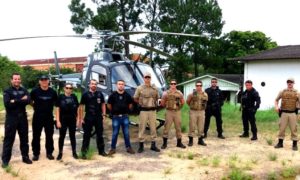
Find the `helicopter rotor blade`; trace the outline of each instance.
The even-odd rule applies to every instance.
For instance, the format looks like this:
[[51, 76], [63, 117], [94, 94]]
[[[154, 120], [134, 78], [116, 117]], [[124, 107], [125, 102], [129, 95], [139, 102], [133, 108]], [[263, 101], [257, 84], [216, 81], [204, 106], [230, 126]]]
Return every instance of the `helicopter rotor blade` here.
[[155, 34], [170, 35], [186, 36], [193, 37], [208, 37], [204, 35], [195, 34], [179, 33], [168, 32], [164, 32], [150, 31], [125, 31], [123, 32], [117, 33], [114, 35], [112, 36], [127, 35], [142, 34]]
[[122, 39], [122, 41], [126, 42], [133, 45], [141, 47], [146, 49], [157, 53], [167, 57], [170, 58], [174, 57], [169, 54], [160, 50], [154, 48], [149, 46], [145, 45], [144, 44], [129, 40], [125, 39]]
[[4, 39], [0, 39], [0, 41], [7, 41], [20, 40], [31, 39], [46, 38], [56, 38], [63, 37], [78, 38], [91, 38], [93, 37], [89, 34], [85, 35], [55, 35], [51, 36], [53, 35], [49, 36], [36, 36], [20, 37], [8, 38]]

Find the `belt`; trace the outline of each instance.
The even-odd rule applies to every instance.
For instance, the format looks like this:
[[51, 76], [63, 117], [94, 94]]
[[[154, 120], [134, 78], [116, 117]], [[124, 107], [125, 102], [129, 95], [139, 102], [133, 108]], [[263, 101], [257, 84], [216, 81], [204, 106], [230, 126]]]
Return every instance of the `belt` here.
[[180, 110], [175, 109], [166, 109], [169, 111], [176, 111], [174, 112], [179, 111], [181, 110], [179, 109]]
[[141, 107], [141, 111], [153, 111], [157, 109], [156, 107]]
[[288, 113], [295, 113], [295, 109], [294, 111], [285, 110], [281, 110], [281, 112]]
[[112, 115], [113, 118], [122, 117], [127, 117], [129, 115], [127, 114], [120, 114], [118, 115]]

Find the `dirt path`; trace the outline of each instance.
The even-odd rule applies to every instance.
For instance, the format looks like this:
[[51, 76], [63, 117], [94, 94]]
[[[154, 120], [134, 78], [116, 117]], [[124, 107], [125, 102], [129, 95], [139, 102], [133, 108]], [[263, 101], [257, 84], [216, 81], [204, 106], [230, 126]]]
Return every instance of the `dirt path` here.
[[[30, 165], [22, 164], [19, 148], [19, 139], [17, 136], [14, 146], [12, 159], [10, 163], [12, 168], [12, 173], [7, 173], [1, 167], [0, 172], [0, 179], [25, 179], [29, 180], [42, 179], [144, 179], [220, 179], [227, 177], [232, 168], [240, 168], [243, 172], [251, 175], [256, 179], [267, 179], [267, 176], [273, 172], [279, 174], [285, 168], [296, 167], [297, 172], [300, 166], [300, 155], [299, 151], [295, 152], [291, 150], [291, 140], [286, 140], [284, 149], [276, 150], [266, 142], [266, 137], [260, 135], [258, 141], [252, 142], [248, 139], [239, 139], [236, 134], [226, 133], [227, 138], [224, 140], [217, 139], [211, 133], [206, 141], [207, 147], [195, 145], [183, 150], [175, 147], [175, 137], [169, 140], [168, 148], [160, 153], [155, 153], [149, 150], [149, 142], [146, 143], [146, 149], [145, 153], [132, 155], [126, 154], [122, 137], [123, 136], [119, 136], [117, 150], [117, 154], [110, 158], [94, 155], [92, 160], [76, 160], [71, 157], [71, 147], [68, 137], [65, 141], [64, 154], [62, 161], [49, 160], [45, 157], [44, 136], [42, 136], [41, 151], [40, 160]], [[105, 134], [106, 150], [108, 151], [110, 146], [111, 132], [110, 120], [108, 120], [105, 129]], [[137, 137], [137, 127], [131, 127], [131, 132], [133, 148], [137, 149], [138, 144]], [[79, 151], [82, 141], [82, 134], [77, 133], [77, 150]], [[58, 130], [55, 130], [55, 148], [54, 155], [57, 156]], [[0, 130], [0, 135], [2, 140], [4, 132], [2, 123]], [[182, 141], [186, 144], [188, 139], [185, 135]], [[91, 143], [95, 148], [95, 139], [91, 139]], [[29, 140], [31, 141], [32, 134], [30, 126]], [[1, 140], [0, 146], [2, 155], [2, 146], [3, 142]], [[158, 145], [161, 146], [161, 138], [159, 138]], [[175, 132], [171, 132], [171, 137], [174, 137]], [[32, 152], [30, 147], [30, 157], [32, 157]]]

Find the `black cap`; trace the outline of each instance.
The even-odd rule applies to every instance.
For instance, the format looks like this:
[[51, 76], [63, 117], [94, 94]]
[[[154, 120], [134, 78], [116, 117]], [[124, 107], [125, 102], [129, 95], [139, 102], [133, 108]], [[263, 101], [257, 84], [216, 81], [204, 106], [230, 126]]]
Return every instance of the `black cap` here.
[[46, 75], [41, 75], [43, 76], [40, 76], [39, 80], [49, 79], [50, 78]]

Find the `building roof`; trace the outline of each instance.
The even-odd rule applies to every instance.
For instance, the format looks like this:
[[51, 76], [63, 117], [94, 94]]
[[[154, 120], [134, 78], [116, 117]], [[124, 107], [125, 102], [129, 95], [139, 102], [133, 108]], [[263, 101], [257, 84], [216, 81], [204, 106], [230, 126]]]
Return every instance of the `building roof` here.
[[[54, 58], [51, 58], [47, 59], [42, 59], [28, 60], [16, 61], [16, 63], [22, 66], [42, 64], [53, 64], [54, 62]], [[85, 63], [87, 61], [87, 57], [85, 56], [83, 57], [72, 57], [62, 58], [58, 58], [58, 63]]]
[[206, 77], [213, 78], [215, 78], [227, 81], [227, 82], [237, 84], [237, 85], [242, 84], [244, 80], [242, 79], [244, 79], [242, 74], [207, 74], [200, 76], [196, 78], [183, 82], [177, 85], [184, 85], [189, 83], [194, 82], [198, 80], [202, 79]]
[[286, 46], [279, 46], [275, 48], [268, 50], [262, 51], [258, 53], [242, 57], [232, 58], [231, 60], [241, 61], [260, 60], [272, 60], [291, 59], [299, 59], [300, 61], [300, 45], [290, 45]]

